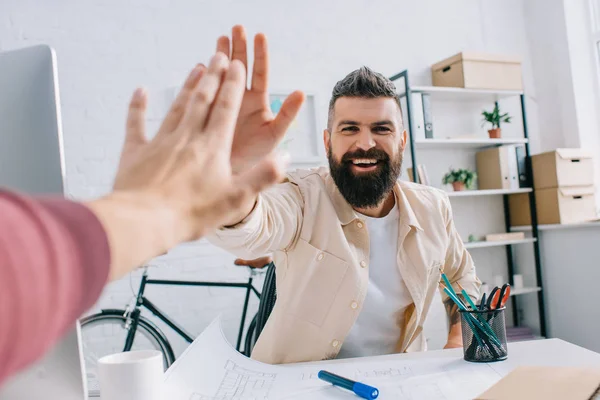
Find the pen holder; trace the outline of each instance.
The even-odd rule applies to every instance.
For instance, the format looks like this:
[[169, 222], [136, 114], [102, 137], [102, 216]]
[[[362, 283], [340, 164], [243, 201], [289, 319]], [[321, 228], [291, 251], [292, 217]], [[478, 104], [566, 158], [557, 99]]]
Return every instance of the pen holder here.
[[464, 359], [471, 362], [492, 362], [505, 360], [507, 357], [507, 340], [505, 320], [505, 307], [493, 310], [485, 310], [463, 311], [460, 309]]

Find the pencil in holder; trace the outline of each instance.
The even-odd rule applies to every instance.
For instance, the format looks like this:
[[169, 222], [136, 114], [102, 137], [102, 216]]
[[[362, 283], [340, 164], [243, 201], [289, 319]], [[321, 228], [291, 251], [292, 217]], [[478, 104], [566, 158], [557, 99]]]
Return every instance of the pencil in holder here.
[[464, 359], [471, 362], [492, 362], [505, 360], [507, 357], [507, 340], [505, 320], [505, 307], [492, 310], [480, 310], [464, 311], [460, 309]]

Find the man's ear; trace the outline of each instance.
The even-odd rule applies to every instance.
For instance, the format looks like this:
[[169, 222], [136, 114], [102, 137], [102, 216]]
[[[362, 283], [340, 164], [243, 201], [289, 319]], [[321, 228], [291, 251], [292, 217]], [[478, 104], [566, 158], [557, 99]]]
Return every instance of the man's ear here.
[[401, 137], [401, 142], [400, 146], [402, 151], [404, 151], [406, 146], [407, 140], [407, 131], [405, 130], [403, 130]]
[[323, 134], [323, 139], [326, 152], [326, 154], [328, 154], [330, 150], [330, 142], [331, 144], [330, 137], [330, 133], [328, 129], [324, 129]]

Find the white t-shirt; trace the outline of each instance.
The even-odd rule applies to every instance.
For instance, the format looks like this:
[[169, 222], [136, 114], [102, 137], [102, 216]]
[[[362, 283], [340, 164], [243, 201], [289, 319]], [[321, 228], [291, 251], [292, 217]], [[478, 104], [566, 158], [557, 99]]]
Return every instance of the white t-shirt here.
[[405, 309], [413, 302], [397, 264], [398, 229], [399, 215], [396, 205], [387, 216], [380, 218], [375, 218], [364, 216], [369, 231], [370, 249], [369, 280], [366, 298], [361, 311], [355, 323], [344, 342], [337, 358], [361, 357], [392, 353], [399, 339], [404, 320]]

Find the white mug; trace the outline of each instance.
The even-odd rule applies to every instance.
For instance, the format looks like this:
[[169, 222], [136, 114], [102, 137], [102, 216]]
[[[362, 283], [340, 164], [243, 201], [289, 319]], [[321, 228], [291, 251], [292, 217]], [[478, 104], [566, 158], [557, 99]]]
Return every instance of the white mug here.
[[101, 400], [163, 400], [163, 386], [164, 374], [162, 353], [154, 350], [144, 350], [119, 353], [104, 357], [98, 360], [98, 369]]

